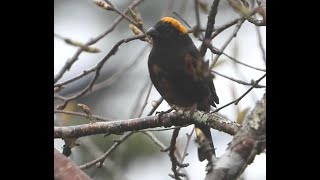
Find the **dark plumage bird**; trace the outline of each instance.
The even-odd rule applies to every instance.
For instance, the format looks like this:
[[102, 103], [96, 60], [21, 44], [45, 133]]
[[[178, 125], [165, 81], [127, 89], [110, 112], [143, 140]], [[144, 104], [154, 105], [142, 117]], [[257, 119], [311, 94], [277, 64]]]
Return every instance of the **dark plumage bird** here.
[[[181, 108], [195, 108], [201, 111], [209, 112], [211, 105], [215, 107], [219, 102], [212, 79], [212, 76], [208, 67], [208, 62], [203, 61], [198, 50], [189, 36], [185, 27], [180, 22], [173, 18], [169, 17], [164, 17], [146, 33], [150, 36], [153, 42], [153, 47], [150, 53], [148, 61], [148, 66], [151, 80], [155, 87], [164, 99], [171, 105]], [[210, 146], [200, 146], [198, 150], [198, 156], [200, 161], [211, 158], [212, 153], [215, 154], [215, 153], [209, 126], [202, 125], [204, 126], [196, 125], [196, 132], [198, 140], [202, 144], [208, 142]]]

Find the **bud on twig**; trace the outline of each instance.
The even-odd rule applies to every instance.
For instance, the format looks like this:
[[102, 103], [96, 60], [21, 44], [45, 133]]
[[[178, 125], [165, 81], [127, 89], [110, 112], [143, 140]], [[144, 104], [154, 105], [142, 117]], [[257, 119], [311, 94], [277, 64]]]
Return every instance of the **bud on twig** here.
[[102, 0], [93, 0], [94, 3], [100, 7], [107, 10], [113, 10], [113, 8], [106, 2]]

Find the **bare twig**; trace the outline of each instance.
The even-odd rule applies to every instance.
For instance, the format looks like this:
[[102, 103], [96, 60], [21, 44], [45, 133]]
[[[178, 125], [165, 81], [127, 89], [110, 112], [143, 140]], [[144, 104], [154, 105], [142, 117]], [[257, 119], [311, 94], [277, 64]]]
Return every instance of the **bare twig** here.
[[[60, 113], [72, 115], [84, 117], [87, 117], [87, 114], [78, 112], [67, 111], [59, 110], [54, 110], [54, 113]], [[95, 115], [93, 115], [91, 116], [95, 119], [93, 120], [102, 121], [112, 121], [111, 119]]]
[[83, 43], [69, 38], [62, 37], [62, 36], [55, 33], [54, 32], [54, 36], [57, 38], [62, 40], [66, 43], [72, 46], [79, 47], [84, 51], [90, 53], [97, 53], [101, 51], [99, 49], [95, 47], [87, 46]]
[[155, 129], [148, 129], [140, 130], [139, 132], [155, 131], [159, 131], [157, 132], [161, 131], [165, 131], [172, 130], [179, 128], [182, 128], [180, 126], [176, 126], [174, 127], [167, 128]]
[[228, 28], [236, 24], [237, 24], [238, 21], [245, 18], [242, 17], [240, 18], [238, 18], [230, 22], [225, 24], [225, 25], [220, 26], [216, 28], [215, 29], [214, 33], [211, 35], [210, 39], [212, 40], [214, 38], [223, 31]]
[[259, 45], [262, 55], [264, 61], [266, 64], [266, 53], [264, 49], [263, 44], [262, 36], [260, 30], [258, 26], [256, 26], [256, 28], [258, 39]]
[[56, 94], [54, 95], [54, 99], [59, 99], [63, 101], [67, 100], [66, 99], [66, 98], [60, 95]]
[[[231, 41], [235, 36], [236, 38], [237, 33], [239, 30], [241, 26], [245, 20], [246, 19], [242, 19], [238, 21], [236, 26], [232, 34], [231, 35], [226, 41], [223, 45], [219, 50], [219, 52], [223, 52], [227, 46]], [[214, 65], [217, 61], [220, 56], [220, 54], [217, 54], [212, 61], [212, 63], [209, 68], [212, 69]]]
[[76, 99], [82, 96], [88, 92], [90, 90], [97, 79], [100, 73], [100, 71], [103, 66], [108, 59], [117, 52], [118, 48], [121, 44], [130, 42], [130, 41], [143, 38], [146, 35], [137, 35], [139, 36], [134, 36], [124, 39], [121, 40], [116, 43], [105, 57], [99, 62], [95, 66], [95, 73], [92, 79], [88, 85], [83, 90], [76, 94], [66, 99], [63, 104], [59, 105], [57, 109], [62, 110], [60, 109], [64, 109], [68, 102], [72, 100]]
[[[190, 134], [186, 133], [187, 139], [187, 140], [183, 154], [181, 158], [180, 163], [184, 163], [183, 162], [185, 158], [188, 154], [187, 151], [192, 137], [194, 130], [194, 128], [193, 128]], [[179, 171], [181, 168], [180, 166], [177, 170], [179, 173]]]
[[191, 28], [191, 27], [187, 21], [181, 16], [176, 12], [174, 10], [173, 14], [179, 18], [182, 22], [190, 28]]
[[151, 116], [156, 110], [163, 101], [164, 100], [163, 97], [161, 97], [156, 101], [156, 105], [154, 106], [153, 107], [147, 115], [147, 116]]
[[146, 131], [139, 131], [142, 133], [146, 135], [157, 145], [161, 148], [161, 151], [164, 151], [166, 149], [168, 148], [162, 143], [162, 142], [157, 139], [153, 133]]
[[199, 9], [199, 1], [198, 0], [194, 0], [195, 11], [196, 21], [196, 26], [198, 30], [201, 26], [200, 16]]
[[223, 52], [220, 52], [227, 57], [235, 62], [245, 66], [259, 71], [266, 72], [266, 70], [264, 69], [262, 69], [255, 67], [252, 66], [239, 61], [235, 58]]
[[124, 66], [118, 70], [108, 78], [107, 79], [93, 85], [91, 92], [97, 91], [98, 90], [102, 88], [105, 88], [111, 85], [121, 77], [125, 74], [125, 72], [129, 71], [131, 68], [135, 67], [135, 65], [139, 63], [143, 60], [142, 56], [144, 55], [145, 51], [148, 47], [147, 43], [146, 46], [144, 46], [134, 59]]
[[[208, 19], [206, 29], [205, 36], [203, 40], [204, 41], [209, 40], [214, 28], [215, 23], [215, 19], [218, 9], [218, 7], [220, 0], [214, 0], [211, 7], [208, 17]], [[207, 48], [207, 47], [205, 43], [203, 42], [201, 45], [200, 50], [200, 54], [203, 58], [206, 52]]]
[[234, 103], [236, 105], [238, 104], [240, 100], [254, 88], [265, 76], [266, 78], [266, 74], [265, 74], [257, 80], [247, 91], [238, 98], [234, 100], [229, 103], [227, 103], [227, 104], [216, 109], [211, 113], [217, 112], [222, 109]]
[[175, 178], [177, 180], [181, 180], [180, 176], [183, 177], [186, 175], [182, 173], [179, 173], [177, 170], [177, 166], [182, 167], [186, 167], [190, 164], [185, 164], [179, 163], [176, 157], [175, 156], [176, 144], [176, 140], [178, 136], [180, 129], [179, 127], [177, 130], [176, 128], [173, 132], [170, 144], [169, 152], [169, 156], [172, 163], [172, 168], [171, 168], [174, 174], [174, 175], [169, 174], [169, 176]]
[[141, 108], [139, 112], [138, 113], [138, 117], [142, 117], [141, 116], [145, 108], [148, 103], [148, 100], [151, 92], [152, 86], [152, 84], [150, 80], [148, 80], [146, 87], [148, 88], [147, 91], [146, 97], [144, 101], [144, 103]]
[[[122, 12], [116, 7], [108, 0], [103, 0], [105, 1], [112, 6], [113, 10], [114, 11], [116, 12], [132, 24], [139, 28], [144, 34], [145, 32], [145, 31], [142, 26], [142, 24], [140, 24], [131, 19], [126, 14]], [[130, 9], [132, 9], [131, 7]]]
[[[142, 49], [140, 53], [135, 57], [133, 61], [129, 61], [132, 62], [128, 64], [123, 67], [116, 72], [107, 79], [103, 81], [96, 84], [92, 87], [92, 91], [96, 91], [98, 89], [103, 87], [104, 88], [109, 86], [124, 74], [124, 72], [128, 71], [130, 68], [134, 67], [134, 65], [140, 62], [143, 58], [141, 58], [144, 53], [144, 52], [148, 47], [148, 45], [143, 48]], [[95, 71], [95, 66], [91, 68], [83, 71], [83, 72], [63, 82], [54, 84], [54, 87], [61, 87], [64, 85], [68, 84], [77, 80], [81, 78], [90, 73]]]
[[[75, 54], [69, 59], [67, 61], [57, 74], [55, 75], [54, 79], [54, 83], [56, 83], [63, 75], [67, 70], [69, 70], [74, 63], [78, 59], [79, 55], [83, 52], [83, 49], [82, 48], [78, 48]], [[89, 46], [96, 43], [108, 34], [114, 30], [114, 29], [120, 22], [123, 18], [122, 16], [119, 16], [107, 30], [101, 34], [96, 37], [89, 40], [88, 42], [83, 45], [88, 46]], [[124, 13], [127, 13], [129, 10], [129, 8], [133, 8], [140, 4], [143, 0], [136, 0], [131, 4], [129, 5], [127, 10], [124, 11]]]
[[183, 127], [192, 124], [198, 124], [200, 125], [205, 124], [213, 128], [224, 132], [232, 135], [235, 134], [241, 125], [213, 113], [207, 113], [200, 111], [185, 111], [179, 110], [170, 113], [166, 113], [160, 116], [149, 116], [141, 118], [137, 118], [125, 120], [121, 120], [108, 122], [97, 122], [89, 124], [85, 124], [72, 126], [60, 127], [54, 126], [54, 138], [75, 138], [97, 134], [121, 134], [127, 131], [136, 131], [144, 129], [159, 127], [164, 126], [164, 127], [179, 126]]
[[229, 58], [231, 60], [232, 60], [237, 63], [250, 68], [260, 71], [265, 72], [267, 71], [265, 69], [261, 69], [256, 67], [254, 67], [250, 65], [246, 64], [242, 62], [241, 62], [235, 58], [223, 52], [222, 52], [217, 48], [213, 46], [212, 46], [211, 42], [207, 41], [205, 42], [207, 46], [211, 51], [212, 53], [221, 55], [222, 54]]
[[195, 15], [196, 17], [196, 26], [192, 29], [194, 29], [194, 33], [192, 33], [196, 36], [194, 37], [199, 37], [200, 34], [200, 38], [203, 39], [204, 39], [203, 36], [204, 38], [202, 31], [200, 30], [201, 28], [200, 14], [199, 11], [199, 2], [198, 0], [194, 0]]
[[79, 165], [80, 169], [86, 169], [98, 163], [103, 164], [103, 163], [108, 156], [123, 142], [135, 132], [130, 132], [124, 135], [114, 143], [112, 147], [105, 153], [100, 157], [92, 161], [87, 163], [80, 166]]
[[[228, 76], [222, 74], [216, 71], [212, 70], [213, 73], [225, 78], [238, 83], [240, 84], [253, 86], [252, 85], [256, 82], [253, 82], [249, 83], [244, 81], [232, 78]], [[266, 88], [266, 86], [257, 84], [254, 88]]]

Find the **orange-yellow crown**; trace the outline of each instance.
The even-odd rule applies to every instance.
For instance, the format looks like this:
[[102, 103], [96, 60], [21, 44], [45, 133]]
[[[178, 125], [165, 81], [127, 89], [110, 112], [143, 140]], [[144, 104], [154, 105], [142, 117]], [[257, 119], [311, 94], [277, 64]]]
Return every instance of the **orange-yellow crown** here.
[[172, 24], [171, 25], [182, 33], [184, 34], [187, 33], [187, 29], [177, 20], [171, 17], [165, 17], [160, 20], [167, 23], [168, 23]]

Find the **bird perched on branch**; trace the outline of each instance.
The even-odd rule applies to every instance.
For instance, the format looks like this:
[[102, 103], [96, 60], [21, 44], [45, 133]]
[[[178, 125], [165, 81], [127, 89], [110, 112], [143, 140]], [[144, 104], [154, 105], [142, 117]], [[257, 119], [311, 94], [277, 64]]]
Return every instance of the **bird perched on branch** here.
[[[210, 112], [210, 107], [211, 105], [215, 107], [219, 103], [219, 99], [216, 93], [215, 87], [212, 80], [213, 76], [210, 72], [209, 65], [209, 61], [205, 62], [188, 34], [187, 29], [177, 20], [171, 17], [164, 17], [151, 28], [147, 32], [146, 34], [151, 37], [153, 46], [148, 59], [148, 66], [151, 80], [157, 90], [166, 101], [172, 106], [184, 109], [195, 108], [200, 111]], [[199, 141], [198, 156], [200, 161], [206, 160], [211, 161], [211, 157], [215, 152], [209, 127], [205, 125], [196, 124], [196, 132], [198, 143]]]

